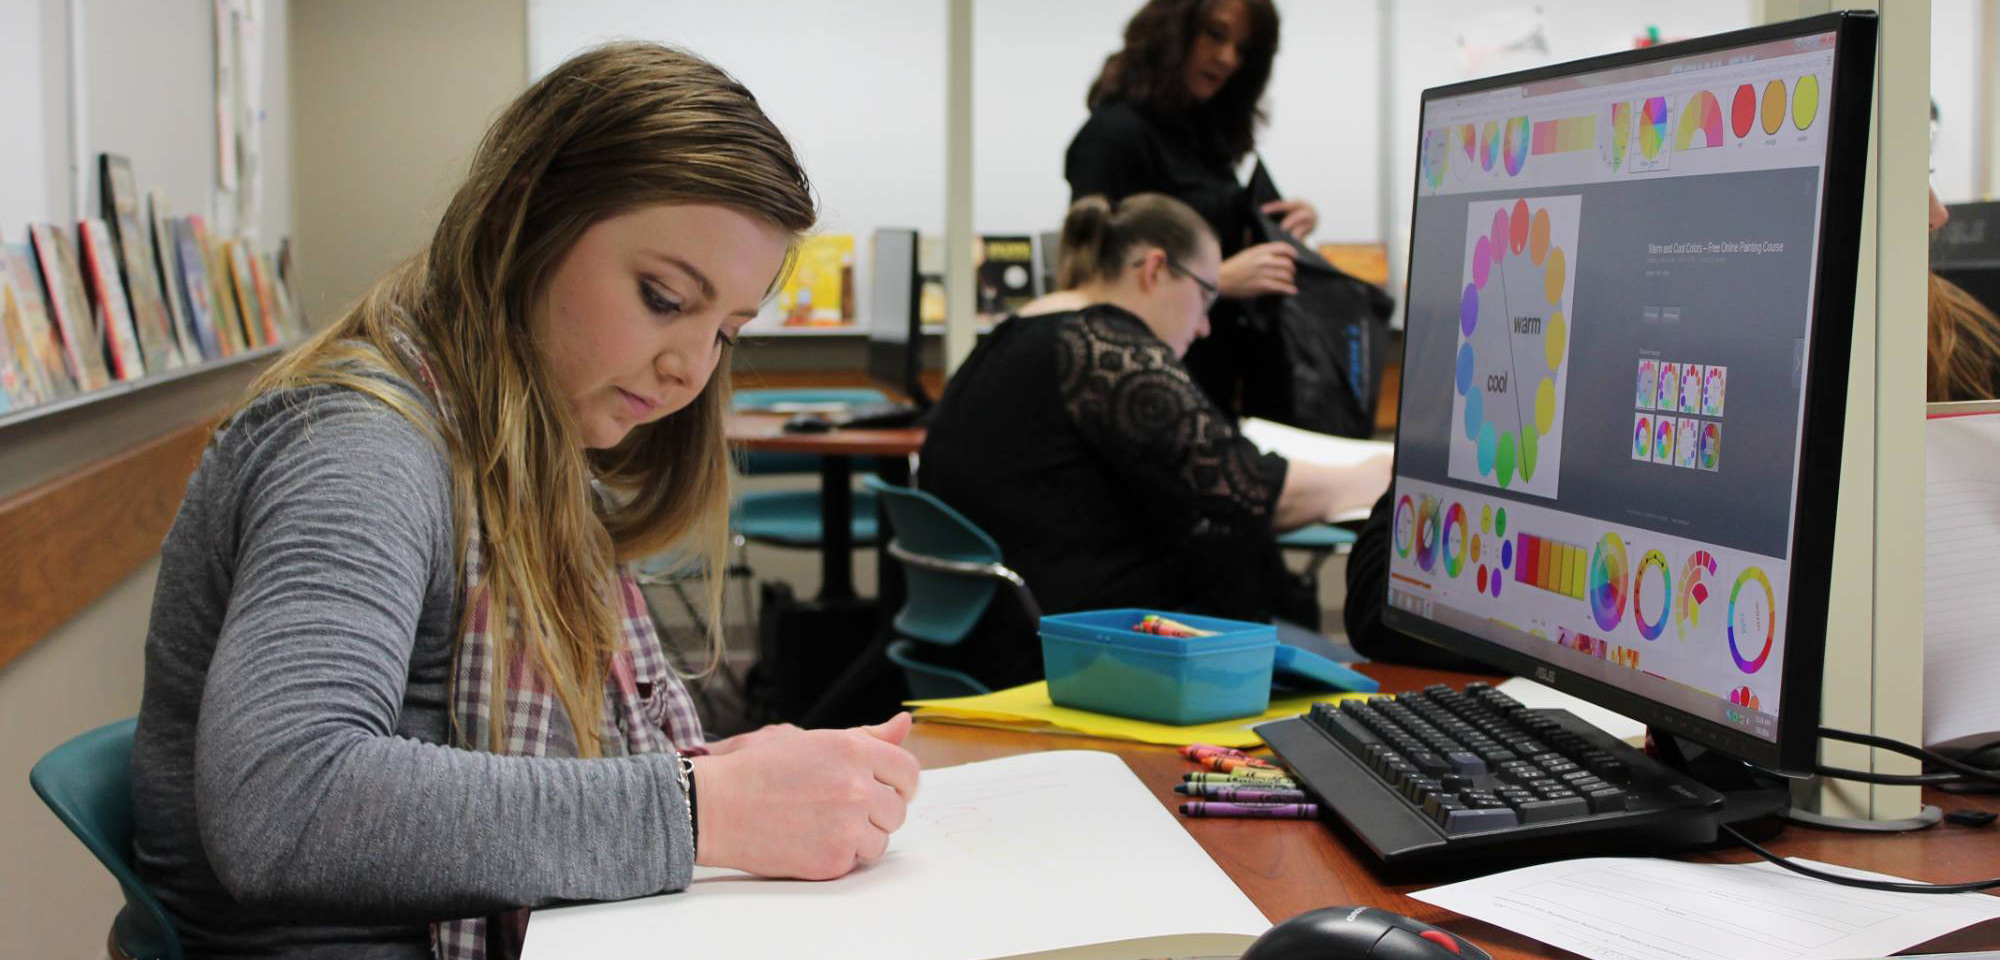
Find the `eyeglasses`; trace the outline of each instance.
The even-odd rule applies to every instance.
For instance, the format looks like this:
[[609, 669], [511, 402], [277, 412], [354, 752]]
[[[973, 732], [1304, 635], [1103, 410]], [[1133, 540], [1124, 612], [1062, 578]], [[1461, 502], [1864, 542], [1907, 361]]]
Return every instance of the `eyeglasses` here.
[[1191, 280], [1201, 288], [1203, 295], [1203, 310], [1211, 309], [1221, 295], [1220, 287], [1215, 283], [1205, 279], [1180, 263], [1175, 258], [1168, 256], [1165, 261], [1169, 269]]

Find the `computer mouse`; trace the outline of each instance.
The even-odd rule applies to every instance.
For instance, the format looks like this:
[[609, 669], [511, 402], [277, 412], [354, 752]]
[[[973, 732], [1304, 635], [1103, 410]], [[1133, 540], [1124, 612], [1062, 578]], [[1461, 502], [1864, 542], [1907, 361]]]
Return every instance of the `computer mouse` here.
[[1283, 921], [1259, 937], [1242, 956], [1241, 960], [1431, 960], [1491, 960], [1490, 955], [1468, 941], [1438, 927], [1374, 907], [1337, 906], [1313, 910]]
[[783, 427], [784, 432], [799, 433], [821, 433], [831, 431], [834, 425], [830, 420], [816, 414], [805, 413], [796, 415], [786, 421]]

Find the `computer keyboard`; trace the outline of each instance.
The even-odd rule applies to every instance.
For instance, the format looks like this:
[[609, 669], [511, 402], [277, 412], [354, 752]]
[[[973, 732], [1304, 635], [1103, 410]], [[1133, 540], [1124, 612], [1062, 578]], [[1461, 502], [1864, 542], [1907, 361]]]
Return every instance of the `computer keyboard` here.
[[1472, 853], [1501, 855], [1545, 850], [1554, 841], [1617, 833], [1637, 840], [1689, 846], [1714, 841], [1723, 795], [1560, 710], [1531, 710], [1487, 684], [1473, 682], [1462, 691], [1439, 685], [1389, 698], [1316, 704], [1305, 716], [1259, 725], [1256, 730], [1308, 790], [1386, 863]]

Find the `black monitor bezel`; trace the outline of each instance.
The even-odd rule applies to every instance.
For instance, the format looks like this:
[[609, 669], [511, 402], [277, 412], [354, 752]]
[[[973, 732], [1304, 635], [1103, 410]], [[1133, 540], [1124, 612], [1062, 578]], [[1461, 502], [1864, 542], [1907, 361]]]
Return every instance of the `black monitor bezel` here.
[[[907, 315], [904, 319], [906, 337], [902, 344], [876, 336], [880, 328], [875, 317], [871, 316], [867, 334], [866, 373], [872, 381], [904, 395], [920, 408], [929, 408], [930, 400], [921, 381], [923, 341], [921, 298], [921, 277], [918, 265], [921, 236], [915, 228], [885, 228], [877, 229], [876, 235], [893, 232], [908, 234], [911, 242]], [[870, 270], [879, 271], [882, 265], [871, 249]], [[870, 303], [871, 314], [880, 309], [880, 305]]]
[[[1874, 81], [1877, 19], [1873, 12], [1849, 10], [1428, 89], [1421, 94], [1422, 110], [1445, 98], [1820, 33], [1835, 33], [1823, 200], [1811, 322], [1812, 347], [1806, 375], [1791, 570], [1786, 605], [1789, 621], [1776, 741], [1763, 740], [1717, 721], [1699, 717], [1387, 604], [1385, 584], [1384, 625], [1442, 648], [1536, 680], [1668, 732], [1786, 776], [1810, 776], [1817, 758], [1828, 610], [1824, 601], [1801, 605], [1801, 599], [1829, 597], [1845, 417], [1814, 416], [1811, 411], [1846, 408]], [[1422, 173], [1420, 159], [1413, 175], [1410, 231], [1413, 235]], [[1423, 122], [1420, 113], [1416, 156], [1421, 158]], [[1406, 376], [1401, 403], [1415, 386]], [[1404, 337], [1406, 365], [1411, 341]]]

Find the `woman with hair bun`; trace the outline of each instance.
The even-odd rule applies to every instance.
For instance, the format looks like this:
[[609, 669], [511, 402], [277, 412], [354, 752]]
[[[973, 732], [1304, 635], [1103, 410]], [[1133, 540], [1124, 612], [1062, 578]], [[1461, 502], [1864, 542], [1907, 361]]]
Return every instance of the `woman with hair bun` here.
[[[994, 328], [953, 375], [934, 413], [920, 463], [920, 484], [996, 538], [1007, 566], [1021, 574], [1045, 613], [1134, 606], [1264, 621], [1279, 617], [1313, 627], [1319, 620], [1315, 591], [1283, 568], [1274, 534], [1371, 502], [1388, 483], [1387, 457], [1347, 470], [1297, 462], [1259, 452], [1194, 383], [1180, 358], [1206, 334], [1222, 260], [1215, 236], [1195, 210], [1168, 196], [1141, 193], [1116, 203], [1090, 196], [1073, 204], [1063, 226], [1060, 274], [1072, 289], [1047, 297]], [[990, 623], [939, 660], [996, 687], [1041, 677], [1040, 650], [1013, 625]]]

